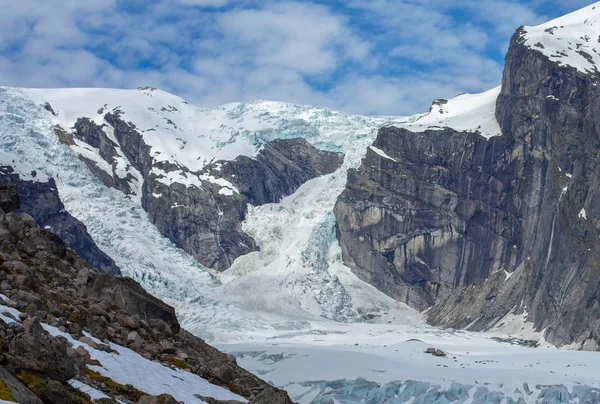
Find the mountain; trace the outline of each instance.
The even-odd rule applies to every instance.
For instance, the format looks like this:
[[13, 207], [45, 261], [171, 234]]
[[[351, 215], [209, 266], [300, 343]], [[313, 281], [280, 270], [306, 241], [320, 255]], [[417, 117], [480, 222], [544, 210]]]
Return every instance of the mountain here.
[[[520, 28], [511, 39], [501, 88], [480, 97], [460, 96], [453, 100], [435, 103], [428, 116], [448, 116], [443, 128], [423, 125], [418, 128], [394, 125], [382, 129], [359, 169], [350, 171], [346, 188], [338, 200], [335, 210], [345, 262], [364, 279], [390, 295], [420, 310], [434, 306], [427, 314], [430, 324], [484, 331], [512, 316], [523, 316], [552, 343], [560, 346], [572, 344], [591, 350], [598, 349], [600, 319], [598, 261], [600, 251], [598, 211], [593, 202], [600, 191], [598, 187], [600, 136], [597, 106], [598, 55], [595, 44], [600, 33], [600, 6], [596, 4], [540, 26]], [[456, 123], [456, 110], [494, 111], [478, 114], [469, 131]]]
[[[152, 89], [128, 90], [85, 89], [39, 90], [3, 88], [0, 97], [5, 112], [0, 119], [3, 147], [10, 154], [27, 161], [54, 178], [66, 209], [85, 224], [97, 245], [115, 260], [123, 274], [137, 280], [150, 292], [176, 306], [184, 327], [211, 340], [238, 328], [271, 327], [272, 319], [264, 320], [261, 312], [276, 314], [278, 327], [298, 327], [293, 324], [287, 325], [290, 318], [301, 321], [324, 317], [344, 321], [389, 317], [398, 321], [417, 317], [414, 313], [355, 277], [341, 262], [332, 207], [344, 186], [347, 167], [358, 164], [365, 149], [373, 140], [379, 127], [390, 119], [354, 116], [327, 109], [268, 102], [232, 104], [210, 110], [191, 106], [173, 95]], [[118, 159], [124, 170], [132, 174], [136, 170], [135, 154], [128, 157], [114, 132], [125, 133], [127, 129], [142, 132], [145, 142], [157, 148], [156, 157], [173, 182], [146, 172], [147, 182], [164, 189], [158, 193], [146, 186], [136, 187], [135, 174], [125, 175], [131, 191], [106, 186], [108, 177], [119, 178], [112, 165]], [[178, 222], [165, 220], [185, 213], [183, 233], [196, 229], [205, 235], [204, 253], [216, 255], [224, 248], [224, 241], [240, 236], [248, 240], [245, 246], [257, 244], [222, 274], [200, 264], [165, 236], [178, 232]], [[266, 187], [256, 188], [236, 180], [236, 172], [245, 165], [257, 171], [263, 165], [266, 176], [252, 176], [265, 182]], [[308, 177], [316, 175], [312, 164], [321, 158], [318, 170], [330, 170], [340, 163], [340, 152], [345, 156], [341, 169], [307, 182]], [[116, 131], [104, 118], [117, 108], [127, 128]], [[277, 203], [257, 204], [278, 198], [300, 184], [298, 191]], [[198, 195], [209, 200], [207, 207], [199, 202], [187, 209], [190, 198]], [[158, 215], [151, 206], [169, 208], [165, 215]], [[286, 149], [299, 154], [291, 160], [284, 156]], [[178, 138], [197, 145], [188, 150]], [[166, 161], [174, 161], [179, 171], [167, 167]], [[156, 220], [164, 220], [165, 228], [155, 226]], [[111, 158], [102, 148], [116, 150]], [[187, 115], [173, 115], [173, 107]], [[94, 166], [104, 167], [105, 177]], [[200, 161], [195, 153], [205, 153]], [[274, 177], [277, 172], [281, 173], [280, 181]], [[143, 155], [148, 156], [147, 148], [142, 148]], [[178, 128], [167, 123], [169, 118]]]
[[243, 367], [289, 392], [300, 403], [421, 401], [598, 402], [600, 357], [597, 353], [556, 350], [554, 346], [598, 351], [598, 228], [596, 211], [598, 138], [595, 40], [600, 34], [597, 22], [600, 6], [596, 4], [539, 27], [521, 27], [511, 40], [502, 85], [483, 94], [463, 94], [449, 100], [435, 99], [429, 112], [409, 117], [363, 117], [322, 108], [264, 101], [231, 104], [210, 109], [196, 107], [173, 95], [148, 87], [135, 90], [0, 88], [0, 148], [5, 154], [2, 172], [12, 175], [8, 180], [35, 184], [19, 194], [45, 195], [37, 184], [49, 183], [61, 201], [51, 204], [81, 222], [95, 246], [70, 246], [92, 264], [85, 251], [99, 251], [112, 259], [125, 279], [131, 278], [152, 295], [175, 308], [179, 325], [235, 356]]
[[[207, 267], [219, 270], [228, 269], [235, 258], [256, 250], [254, 240], [243, 232], [240, 225], [245, 216], [247, 204], [259, 205], [276, 202], [293, 192], [307, 180], [335, 171], [342, 164], [342, 156], [333, 152], [320, 151], [301, 138], [260, 141], [240, 136], [234, 131], [251, 126], [253, 122], [233, 123], [230, 131], [222, 130], [224, 119], [235, 120], [235, 110], [211, 113], [189, 105], [183, 100], [152, 88], [145, 88], [135, 92], [96, 90], [27, 91], [30, 97], [44, 102], [45, 108], [56, 117], [54, 129], [59, 139], [73, 150], [105, 185], [119, 190], [138, 202], [149, 214], [151, 220], [160, 232]], [[98, 98], [106, 102], [98, 107]]]

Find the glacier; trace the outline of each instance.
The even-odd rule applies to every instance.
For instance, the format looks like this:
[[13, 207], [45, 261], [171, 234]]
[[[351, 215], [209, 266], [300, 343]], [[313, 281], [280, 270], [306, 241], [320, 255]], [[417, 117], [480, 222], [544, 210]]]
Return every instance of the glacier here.
[[[409, 117], [362, 117], [322, 108], [270, 102], [238, 103], [211, 109], [195, 108], [177, 97], [157, 90], [106, 90], [102, 89], [38, 90], [0, 88], [0, 151], [33, 167], [38, 172], [54, 177], [66, 209], [85, 224], [98, 246], [115, 260], [124, 273], [142, 284], [145, 289], [175, 307], [183, 327], [238, 357], [240, 364], [289, 392], [299, 403], [492, 402], [567, 402], [578, 399], [585, 402], [599, 402], [600, 354], [558, 350], [548, 345], [528, 325], [525, 318], [511, 319], [488, 335], [435, 329], [424, 325], [421, 314], [392, 299], [357, 278], [341, 261], [341, 251], [336, 239], [333, 206], [346, 181], [346, 170], [357, 167], [382, 125], [394, 125], [421, 130], [451, 125], [458, 129], [477, 131], [487, 137], [499, 134], [492, 114], [495, 89], [481, 95], [463, 95], [440, 105], [441, 111]], [[278, 138], [304, 137], [319, 148], [345, 153], [342, 169], [304, 184], [294, 193], [278, 203], [249, 208], [244, 228], [262, 249], [239, 258], [222, 274], [203, 267], [162, 236], [149, 220], [138, 199], [104, 186], [77, 156], [77, 152], [59, 142], [52, 129], [58, 123], [69, 127], [77, 117], [89, 115], [97, 119], [99, 108], [118, 108], [153, 140], [157, 157], [197, 168], [214, 158], [233, 158], [239, 154], [253, 156], [265, 142]], [[514, 335], [540, 342], [540, 349], [507, 343], [507, 330]], [[447, 357], [439, 359], [423, 352], [430, 346], [446, 351]], [[58, 111], [58, 118], [41, 107], [45, 101]]]

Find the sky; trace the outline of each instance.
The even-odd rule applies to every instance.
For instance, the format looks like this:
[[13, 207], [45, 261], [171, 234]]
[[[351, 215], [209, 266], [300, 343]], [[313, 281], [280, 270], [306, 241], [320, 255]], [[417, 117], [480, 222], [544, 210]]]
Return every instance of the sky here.
[[239, 101], [269, 100], [325, 106], [351, 113], [374, 115], [405, 115], [426, 111], [434, 98], [449, 98], [460, 93], [485, 91], [500, 84], [504, 57], [512, 34], [520, 25], [536, 25], [593, 3], [579, 0], [330, 0], [293, 1], [283, 0], [51, 0], [0, 0], [3, 5], [0, 15], [0, 85], [24, 87], [101, 87], [132, 88], [152, 86], [177, 94], [191, 103], [208, 107]]

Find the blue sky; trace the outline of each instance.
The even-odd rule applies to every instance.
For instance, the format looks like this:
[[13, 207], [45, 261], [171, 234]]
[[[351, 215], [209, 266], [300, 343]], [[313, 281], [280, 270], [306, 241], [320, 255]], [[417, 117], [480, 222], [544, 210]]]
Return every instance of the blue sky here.
[[443, 0], [323, 0], [301, 1], [273, 0], [260, 1], [244, 0], [93, 0], [19, 0], [5, 4], [0, 19], [0, 85], [31, 87], [108, 87], [131, 88], [150, 85], [172, 92], [197, 105], [214, 106], [229, 102], [262, 99], [328, 106], [353, 113], [370, 114], [410, 114], [427, 110], [433, 98], [448, 98], [463, 92], [480, 92], [500, 84], [504, 57], [511, 34], [521, 25], [535, 25], [593, 3], [589, 1]]

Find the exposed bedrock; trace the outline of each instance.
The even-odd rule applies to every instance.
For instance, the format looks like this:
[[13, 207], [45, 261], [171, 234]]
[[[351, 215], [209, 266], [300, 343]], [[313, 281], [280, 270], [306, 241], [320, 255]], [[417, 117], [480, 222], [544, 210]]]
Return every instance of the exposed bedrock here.
[[488, 328], [509, 313], [524, 314], [550, 342], [561, 345], [577, 342], [595, 350], [600, 337], [600, 244], [599, 233], [600, 205], [595, 203], [600, 195], [600, 107], [597, 74], [584, 74], [571, 67], [559, 67], [539, 52], [524, 46], [520, 29], [512, 38], [495, 114], [504, 135], [487, 140], [476, 134], [456, 132], [450, 129], [417, 133], [391, 127], [381, 128], [374, 145], [384, 153], [369, 150], [359, 169], [350, 171], [347, 187], [338, 200], [335, 209], [344, 261], [361, 277], [389, 295], [420, 309], [434, 306], [428, 313], [430, 323], [452, 327]]

